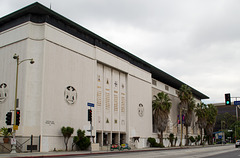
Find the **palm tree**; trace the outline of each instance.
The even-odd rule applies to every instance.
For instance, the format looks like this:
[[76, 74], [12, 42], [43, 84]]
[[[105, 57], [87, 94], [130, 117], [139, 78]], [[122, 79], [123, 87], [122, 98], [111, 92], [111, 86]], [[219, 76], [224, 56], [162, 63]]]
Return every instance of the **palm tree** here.
[[181, 108], [186, 107], [189, 101], [192, 97], [192, 95], [191, 88], [186, 85], [182, 85], [179, 90], [178, 92], [178, 96], [181, 102], [181, 104], [180, 102]]
[[205, 130], [207, 135], [209, 139], [208, 140], [209, 144], [212, 145], [213, 143], [212, 135], [214, 126], [216, 121], [217, 112], [217, 108], [213, 105], [212, 104], [208, 104], [206, 110], [206, 116], [207, 124]]
[[186, 145], [190, 144], [189, 143], [188, 132], [188, 127], [191, 125], [193, 113], [193, 110], [195, 106], [195, 100], [194, 100], [192, 95], [191, 88], [186, 85], [182, 85], [179, 90], [178, 95], [178, 96], [180, 100], [181, 101], [179, 106], [180, 110], [184, 108], [188, 111], [186, 111], [185, 122], [184, 124], [186, 128]]
[[161, 92], [156, 95], [154, 95], [154, 99], [152, 103], [153, 109], [153, 115], [154, 123], [156, 126], [159, 133], [160, 131], [160, 135], [158, 135], [160, 140], [160, 144], [163, 144], [163, 133], [166, 129], [168, 121], [168, 119], [170, 111], [172, 104], [170, 99], [168, 95], [169, 94], [163, 93], [165, 92]]
[[196, 108], [195, 111], [196, 115], [198, 118], [197, 122], [200, 129], [201, 143], [200, 142], [201, 146], [203, 144], [202, 139], [202, 129], [203, 129], [205, 128], [207, 124], [206, 113], [206, 106], [207, 108], [206, 104], [205, 104], [201, 102], [200, 104], [198, 103]]
[[189, 140], [188, 131], [188, 127], [191, 126], [193, 115], [193, 111], [195, 107], [196, 104], [194, 99], [195, 98], [191, 97], [188, 102], [187, 105], [187, 110], [185, 116], [185, 124], [184, 124], [186, 128], [186, 139], [187, 137], [186, 141], [186, 145], [189, 145]]

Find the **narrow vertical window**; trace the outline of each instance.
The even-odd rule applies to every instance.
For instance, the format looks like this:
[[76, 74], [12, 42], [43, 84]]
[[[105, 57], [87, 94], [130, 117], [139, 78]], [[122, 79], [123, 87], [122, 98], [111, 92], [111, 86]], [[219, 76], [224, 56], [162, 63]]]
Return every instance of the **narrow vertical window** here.
[[157, 86], [157, 81], [153, 79], [152, 80], [152, 84], [156, 86]]

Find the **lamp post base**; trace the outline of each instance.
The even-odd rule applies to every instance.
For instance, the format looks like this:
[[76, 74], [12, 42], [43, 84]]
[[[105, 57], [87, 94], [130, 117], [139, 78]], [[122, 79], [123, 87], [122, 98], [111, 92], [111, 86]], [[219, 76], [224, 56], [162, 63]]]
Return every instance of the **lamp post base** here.
[[13, 154], [17, 153], [16, 150], [16, 145], [14, 145], [16, 144], [12, 145], [12, 149], [10, 153]]
[[13, 154], [17, 153], [16, 150], [16, 139], [15, 135], [16, 131], [14, 129], [13, 134], [13, 138], [11, 140], [12, 147], [10, 148], [12, 149], [10, 153]]

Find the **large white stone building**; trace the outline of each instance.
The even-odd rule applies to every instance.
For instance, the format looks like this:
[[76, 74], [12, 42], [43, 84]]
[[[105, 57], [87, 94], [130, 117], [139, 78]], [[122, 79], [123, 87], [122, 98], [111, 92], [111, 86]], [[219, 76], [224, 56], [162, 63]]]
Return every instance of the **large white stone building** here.
[[[78, 129], [86, 130], [86, 134], [90, 137], [90, 132], [87, 132], [90, 128], [87, 113], [88, 108], [87, 103], [93, 103], [93, 130], [94, 142], [102, 146], [109, 144], [122, 143], [135, 143], [136, 147], [141, 148], [147, 146], [147, 137], [153, 137], [157, 138], [157, 134], [153, 132], [152, 115], [152, 100], [154, 95], [161, 91], [168, 93], [173, 103], [166, 135], [171, 132], [179, 136], [179, 126], [177, 123], [178, 108], [179, 100], [176, 93], [180, 86], [184, 83], [108, 41], [53, 11], [38, 3], [36, 3], [19, 10], [0, 19], [0, 113], [0, 127], [6, 126], [5, 121], [6, 113], [14, 108], [15, 87], [16, 73], [16, 60], [12, 59], [15, 53], [20, 56], [20, 60], [33, 58], [35, 62], [32, 66], [29, 62], [24, 62], [19, 65], [18, 96], [19, 100], [19, 108], [21, 111], [21, 122], [16, 134], [18, 136], [41, 135], [41, 141], [40, 147], [41, 151], [50, 151], [54, 149], [64, 149], [63, 137], [60, 130], [62, 126], [69, 126], [75, 129], [74, 136]], [[200, 92], [192, 88], [193, 94], [197, 102], [208, 97]], [[190, 134], [197, 135], [199, 131], [193, 120], [193, 128], [190, 128]]]

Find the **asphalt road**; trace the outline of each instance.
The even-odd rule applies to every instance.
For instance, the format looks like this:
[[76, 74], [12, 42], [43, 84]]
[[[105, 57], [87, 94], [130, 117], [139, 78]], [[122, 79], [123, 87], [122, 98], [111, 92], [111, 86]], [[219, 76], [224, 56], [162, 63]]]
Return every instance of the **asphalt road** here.
[[115, 158], [236, 158], [240, 157], [240, 148], [238, 149], [233, 145], [222, 145], [224, 146], [205, 147], [193, 148], [185, 149], [165, 150], [150, 151], [136, 152], [126, 152], [112, 153], [110, 152], [106, 154], [96, 154], [83, 156], [68, 156], [67, 158], [87, 157], [96, 158], [104, 158], [108, 157]]
[[229, 152], [224, 153], [211, 156], [205, 157], [208, 158], [240, 158], [240, 149], [238, 150], [237, 150]]

